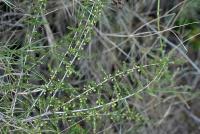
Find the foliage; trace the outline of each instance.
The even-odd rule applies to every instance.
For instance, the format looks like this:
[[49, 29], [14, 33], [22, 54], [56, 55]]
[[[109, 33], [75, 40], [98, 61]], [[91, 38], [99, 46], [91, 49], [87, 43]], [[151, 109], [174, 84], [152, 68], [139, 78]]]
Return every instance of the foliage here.
[[[169, 37], [162, 33], [163, 25], [168, 25], [161, 19], [160, 8], [160, 0], [157, 4], [157, 17], [152, 24], [144, 21], [141, 17], [136, 18], [132, 17], [132, 2], [128, 1], [129, 3], [115, 6], [106, 0], [84, 0], [64, 3], [66, 10], [71, 16], [70, 21], [64, 20], [65, 23], [69, 23], [65, 28], [63, 33], [57, 36], [57, 32], [54, 32], [54, 25], [57, 22], [50, 23], [54, 18], [50, 14], [56, 12], [55, 14], [61, 14], [61, 20], [64, 15], [56, 11], [60, 9], [48, 10], [53, 2], [56, 6], [57, 2], [44, 0], [35, 0], [29, 5], [24, 1], [11, 3], [7, 1], [3, 1], [5, 5], [9, 7], [9, 12], [21, 14], [22, 11], [13, 7], [22, 6], [25, 11], [24, 16], [16, 19], [17, 24], [22, 24], [25, 28], [13, 30], [12, 27], [10, 30], [12, 34], [6, 34], [6, 30], [3, 31], [6, 39], [1, 41], [0, 58], [0, 107], [1, 133], [68, 133], [73, 134], [100, 133], [105, 131], [105, 133], [114, 133], [117, 131], [124, 133], [141, 132], [143, 127], [148, 124], [153, 122], [157, 118], [151, 119], [155, 113], [147, 116], [146, 112], [157, 105], [161, 105], [166, 101], [164, 96], [176, 96], [174, 100], [169, 99], [170, 107], [174, 101], [180, 103], [185, 104], [185, 100], [189, 100], [193, 95], [184, 89], [191, 87], [175, 85], [176, 74], [170, 68], [184, 64], [180, 58], [177, 59], [176, 48], [171, 47], [169, 51], [165, 51], [169, 44], [164, 40]], [[140, 26], [139, 29], [133, 26], [132, 21], [138, 19], [145, 24]], [[22, 38], [12, 38], [16, 31], [23, 32]], [[164, 117], [157, 116], [158, 120], [163, 120]], [[131, 35], [131, 29], [136, 31]], [[149, 100], [156, 103], [153, 106]], [[60, 32], [57, 25], [57, 31]], [[163, 115], [164, 111], [159, 114]], [[111, 125], [112, 129], [108, 129]]]

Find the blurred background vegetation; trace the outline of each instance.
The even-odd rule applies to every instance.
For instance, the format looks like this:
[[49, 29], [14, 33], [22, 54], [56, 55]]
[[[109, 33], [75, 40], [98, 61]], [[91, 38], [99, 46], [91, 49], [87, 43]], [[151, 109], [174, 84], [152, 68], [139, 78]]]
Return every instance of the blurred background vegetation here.
[[0, 0], [0, 7], [0, 125], [1, 133], [43, 133], [96, 134], [142, 134], [200, 134], [200, 126], [199, 91], [200, 85], [200, 36], [200, 21], [200, 0], [55, 0]]

